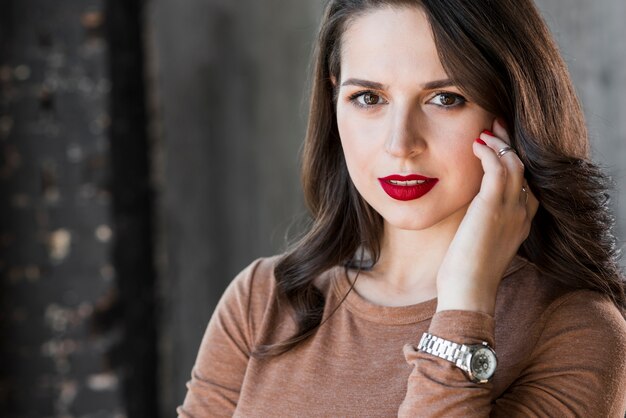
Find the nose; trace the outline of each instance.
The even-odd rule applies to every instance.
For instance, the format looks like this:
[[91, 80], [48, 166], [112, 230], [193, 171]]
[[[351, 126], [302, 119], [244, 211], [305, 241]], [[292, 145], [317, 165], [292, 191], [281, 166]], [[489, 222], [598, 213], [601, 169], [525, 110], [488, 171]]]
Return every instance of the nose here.
[[392, 114], [391, 131], [385, 144], [386, 151], [392, 156], [400, 158], [410, 158], [420, 154], [427, 146], [420, 128], [420, 117], [419, 112], [409, 106], [398, 110]]

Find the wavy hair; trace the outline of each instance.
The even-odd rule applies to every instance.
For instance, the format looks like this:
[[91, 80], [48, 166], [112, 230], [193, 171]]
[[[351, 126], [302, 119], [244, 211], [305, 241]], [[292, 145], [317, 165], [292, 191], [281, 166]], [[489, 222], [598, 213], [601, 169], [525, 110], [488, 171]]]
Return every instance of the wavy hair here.
[[251, 355], [260, 358], [274, 356], [288, 351], [313, 334], [322, 323], [325, 298], [313, 282], [325, 270], [338, 265], [349, 268], [359, 248], [369, 252], [373, 264], [378, 260], [383, 227], [382, 217], [361, 198], [349, 177], [338, 133], [335, 110], [335, 93], [331, 78], [340, 79], [340, 60], [342, 35], [353, 20], [363, 14], [385, 7], [420, 7], [428, 17], [441, 62], [448, 75], [463, 92], [484, 109], [505, 120], [514, 147], [524, 165], [527, 182], [541, 204], [532, 224], [530, 233], [518, 253], [536, 265], [542, 276], [569, 289], [592, 289], [610, 297], [623, 314], [626, 306], [624, 279], [618, 265], [619, 250], [612, 232], [614, 221], [609, 209], [609, 180], [590, 159], [588, 137], [583, 114], [565, 64], [545, 23], [531, 0], [330, 0], [326, 7], [316, 43], [309, 118], [303, 153], [302, 180], [306, 202], [312, 217], [312, 225], [306, 234], [286, 252], [275, 267], [278, 300], [285, 300], [294, 313], [297, 329], [293, 336], [277, 343], [257, 345]]

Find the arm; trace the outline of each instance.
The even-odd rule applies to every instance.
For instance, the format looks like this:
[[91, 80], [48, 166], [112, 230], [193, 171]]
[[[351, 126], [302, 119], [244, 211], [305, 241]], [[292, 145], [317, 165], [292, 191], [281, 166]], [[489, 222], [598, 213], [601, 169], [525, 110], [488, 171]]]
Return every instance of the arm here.
[[184, 418], [214, 416], [232, 416], [236, 408], [242, 383], [246, 370], [253, 340], [248, 321], [250, 289], [255, 268], [259, 263], [254, 263], [239, 274], [230, 284], [218, 303], [209, 323], [201, 343], [196, 361], [192, 371], [191, 378], [187, 385], [188, 391], [183, 404], [177, 410], [178, 416]]
[[[408, 382], [407, 395], [399, 411], [399, 416], [447, 417], [452, 416], [475, 417], [581, 416], [598, 417], [623, 417], [626, 409], [626, 322], [612, 303], [596, 293], [589, 291], [577, 291], [559, 299], [546, 311], [544, 327], [533, 352], [518, 379], [493, 404], [491, 400], [491, 384], [481, 385], [471, 383], [460, 369], [446, 361], [417, 351], [408, 344], [404, 349], [406, 361], [414, 366]], [[493, 320], [489, 315], [466, 311], [447, 311], [436, 313], [430, 329], [450, 339], [473, 343], [483, 340], [493, 343]]]
[[551, 416], [623, 417], [626, 412], [626, 322], [615, 306], [607, 299], [592, 291], [577, 291], [562, 298], [554, 303], [547, 321], [526, 369], [518, 381], [496, 401], [492, 416], [526, 416], [530, 415]]
[[[403, 417], [489, 417], [492, 383], [478, 384], [471, 382], [463, 371], [450, 362], [420, 351], [408, 344], [403, 347], [406, 362], [414, 366], [408, 380], [406, 397], [400, 407], [398, 416]], [[447, 340], [471, 344], [486, 341], [493, 347], [494, 321], [492, 316], [484, 313], [468, 311], [450, 310], [435, 313], [428, 331]]]

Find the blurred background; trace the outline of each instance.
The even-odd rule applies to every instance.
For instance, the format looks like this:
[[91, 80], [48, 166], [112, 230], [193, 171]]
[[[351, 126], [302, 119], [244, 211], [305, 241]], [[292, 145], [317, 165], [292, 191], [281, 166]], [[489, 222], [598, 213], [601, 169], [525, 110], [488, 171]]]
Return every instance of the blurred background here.
[[[312, 43], [323, 6], [323, 0], [0, 0], [0, 417], [169, 417], [182, 401], [198, 345], [216, 302], [234, 275], [254, 259], [283, 251], [286, 237], [292, 237], [307, 224], [299, 182], [299, 153], [306, 126], [308, 71]], [[626, 233], [626, 47], [626, 3], [622, 0], [539, 0], [539, 4], [560, 45], [585, 108], [596, 162], [603, 165], [616, 183], [613, 201], [621, 247]]]

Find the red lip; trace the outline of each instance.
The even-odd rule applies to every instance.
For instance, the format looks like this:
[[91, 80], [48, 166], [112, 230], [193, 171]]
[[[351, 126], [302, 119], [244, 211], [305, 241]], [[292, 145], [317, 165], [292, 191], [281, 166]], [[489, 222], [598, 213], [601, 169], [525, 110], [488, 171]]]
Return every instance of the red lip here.
[[[431, 190], [436, 185], [439, 180], [436, 178], [431, 178], [421, 175], [413, 174], [408, 176], [392, 175], [378, 179], [383, 189], [388, 195], [394, 199], [402, 201], [408, 201], [417, 199], [423, 196]], [[424, 183], [411, 186], [404, 186], [391, 184], [390, 180], [399, 181], [405, 181], [424, 180]]]

